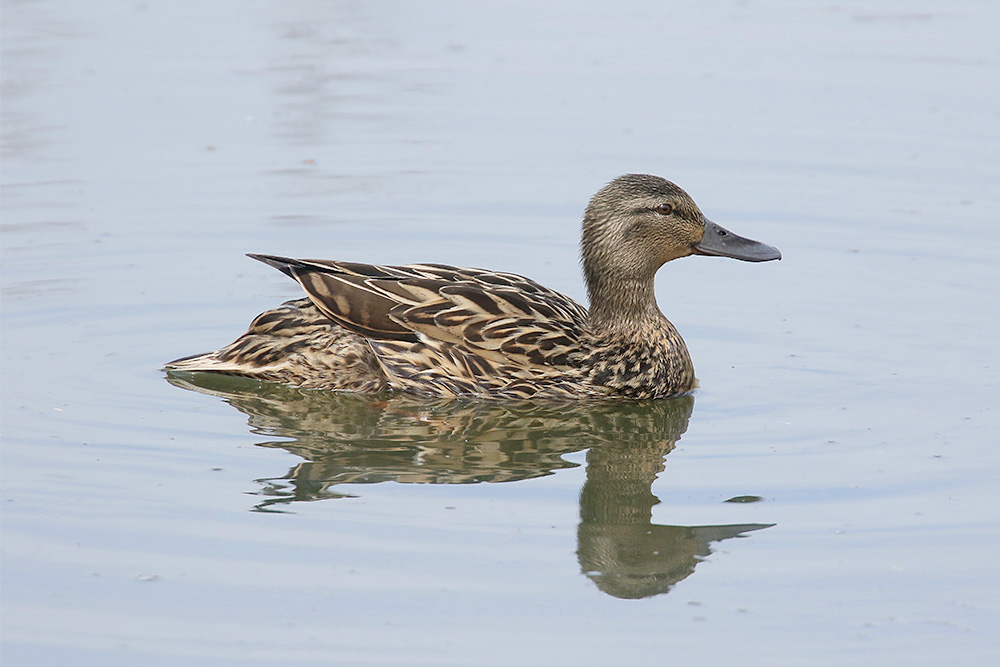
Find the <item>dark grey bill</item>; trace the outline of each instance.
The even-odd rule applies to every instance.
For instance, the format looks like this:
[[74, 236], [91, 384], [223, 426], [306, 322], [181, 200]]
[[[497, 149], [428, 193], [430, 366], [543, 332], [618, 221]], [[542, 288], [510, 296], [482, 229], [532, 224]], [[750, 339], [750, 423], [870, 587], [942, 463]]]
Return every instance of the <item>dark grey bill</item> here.
[[781, 259], [781, 253], [777, 248], [763, 243], [742, 237], [731, 232], [706, 218], [703, 239], [694, 246], [695, 254], [703, 255], [728, 257], [751, 262], [761, 262]]

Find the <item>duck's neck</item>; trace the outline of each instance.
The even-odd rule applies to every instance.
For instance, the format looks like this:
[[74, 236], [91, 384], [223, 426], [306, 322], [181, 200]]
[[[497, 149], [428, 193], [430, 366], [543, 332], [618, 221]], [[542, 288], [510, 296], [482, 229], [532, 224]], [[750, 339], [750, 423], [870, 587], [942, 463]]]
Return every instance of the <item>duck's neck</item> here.
[[656, 303], [654, 292], [654, 275], [631, 278], [616, 276], [612, 278], [593, 272], [587, 272], [586, 278], [590, 303], [588, 323], [592, 334], [600, 335], [604, 333], [612, 334], [635, 333], [660, 323], [665, 320]]

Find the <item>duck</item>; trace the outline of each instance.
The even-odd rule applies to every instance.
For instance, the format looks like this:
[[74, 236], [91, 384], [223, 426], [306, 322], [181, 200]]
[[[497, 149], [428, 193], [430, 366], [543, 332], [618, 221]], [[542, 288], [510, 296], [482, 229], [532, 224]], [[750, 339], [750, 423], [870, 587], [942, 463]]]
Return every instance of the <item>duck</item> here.
[[405, 393], [452, 399], [596, 399], [644, 401], [690, 394], [697, 386], [693, 363], [683, 337], [658, 308], [654, 292], [655, 274], [664, 263], [692, 255], [726, 257], [749, 262], [781, 260], [778, 248], [734, 234], [706, 217], [686, 191], [664, 178], [646, 174], [626, 174], [607, 183], [591, 199], [583, 214], [580, 257], [590, 308], [523, 275], [430, 263], [397, 266], [248, 254], [297, 281], [306, 295], [259, 314], [242, 336], [217, 351], [180, 358], [164, 365], [168, 373], [217, 373], [313, 389], [372, 394]]

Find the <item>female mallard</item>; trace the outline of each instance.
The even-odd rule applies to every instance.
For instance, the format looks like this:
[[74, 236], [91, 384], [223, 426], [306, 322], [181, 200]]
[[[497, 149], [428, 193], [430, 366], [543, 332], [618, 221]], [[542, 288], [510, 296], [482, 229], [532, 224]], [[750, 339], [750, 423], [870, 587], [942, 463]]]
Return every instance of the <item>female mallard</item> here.
[[617, 178], [595, 194], [584, 213], [581, 248], [583, 268], [591, 306], [589, 311], [572, 299], [516, 274], [432, 264], [385, 266], [325, 260], [301, 260], [250, 254], [300, 282], [308, 297], [291, 301], [258, 316], [244, 335], [219, 351], [170, 361], [167, 370], [226, 373], [311, 388], [367, 392], [399, 391], [451, 397], [544, 398], [591, 397], [649, 399], [680, 395], [695, 388], [694, 369], [684, 340], [657, 307], [654, 294], [654, 274], [667, 261], [693, 254], [722, 256], [755, 262], [781, 259], [776, 248], [735, 235], [707, 219], [687, 193], [672, 183], [656, 176], [631, 174]]

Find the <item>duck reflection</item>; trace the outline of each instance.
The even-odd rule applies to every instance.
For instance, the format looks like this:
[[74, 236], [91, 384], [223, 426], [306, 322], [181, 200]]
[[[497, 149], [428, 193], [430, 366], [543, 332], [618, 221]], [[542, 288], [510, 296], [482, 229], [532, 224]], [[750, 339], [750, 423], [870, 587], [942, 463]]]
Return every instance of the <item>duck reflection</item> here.
[[576, 465], [562, 456], [587, 449], [587, 479], [581, 492], [577, 555], [581, 569], [603, 592], [622, 598], [639, 598], [662, 594], [693, 572], [698, 562], [712, 552], [709, 545], [773, 525], [755, 524], [685, 527], [652, 524], [652, 506], [660, 501], [651, 493], [651, 485], [664, 467], [664, 460], [686, 429], [694, 404], [691, 396], [639, 404], [431, 401], [414, 397], [383, 397], [304, 390], [239, 378], [205, 374], [169, 374], [168, 381], [177, 386], [219, 397], [248, 416], [252, 432], [275, 440], [260, 441], [259, 446], [279, 447], [305, 459], [281, 477], [260, 479], [265, 500], [257, 505], [257, 511], [278, 511], [282, 505], [350, 495], [336, 490], [339, 485], [385, 482], [442, 484], [516, 481], [544, 476]]

